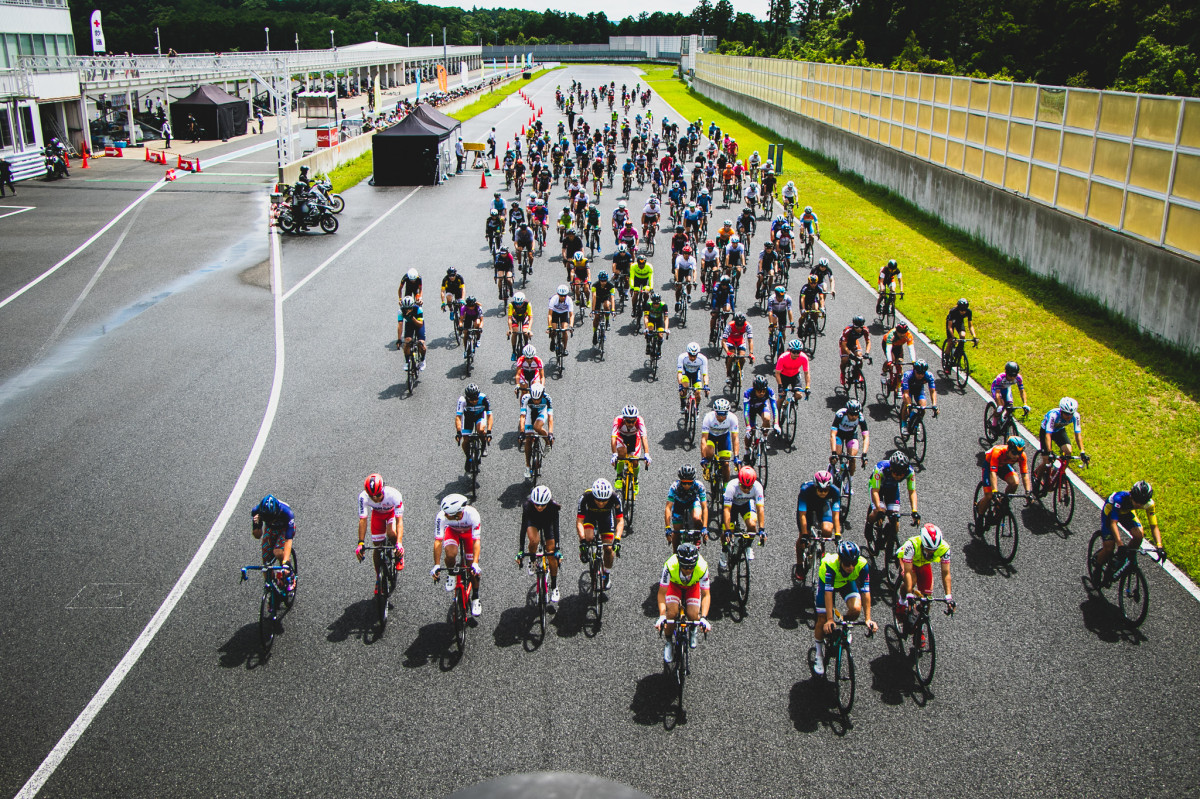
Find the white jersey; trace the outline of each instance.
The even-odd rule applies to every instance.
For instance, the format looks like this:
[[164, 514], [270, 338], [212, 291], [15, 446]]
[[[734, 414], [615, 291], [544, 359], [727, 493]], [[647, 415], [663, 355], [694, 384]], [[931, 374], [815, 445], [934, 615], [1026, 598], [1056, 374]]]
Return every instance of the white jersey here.
[[701, 256], [706, 263], [713, 263], [718, 260], [720, 251], [718, 248], [714, 247], [710, 249], [706, 247], [701, 250]]
[[709, 434], [710, 437], [723, 436], [732, 433], [737, 433], [739, 429], [738, 421], [736, 416], [732, 411], [728, 413], [723, 421], [719, 420], [715, 411], [710, 411], [705, 416], [702, 423], [702, 432]]
[[746, 199], [757, 199], [759, 192], [757, 184], [751, 182], [745, 191], [745, 195]]
[[365, 490], [360, 492], [358, 502], [359, 518], [364, 519], [368, 517], [368, 511], [377, 516], [387, 519], [403, 516], [403, 501], [402, 496], [398, 489], [390, 485], [384, 487], [383, 496], [377, 501], [370, 498]]
[[796, 196], [796, 188], [793, 186], [790, 187], [785, 185], [782, 191], [782, 196], [788, 199], [794, 200]]
[[661, 206], [658, 204], [647, 203], [642, 210], [643, 215], [650, 215], [661, 214]]
[[737, 264], [741, 264], [745, 263], [745, 257], [746, 253], [744, 245], [739, 242], [735, 245], [731, 243], [725, 247], [727, 262], [731, 261]]
[[764, 506], [764, 495], [761, 483], [757, 479], [749, 490], [743, 489], [739, 480], [735, 478], [727, 483], [724, 493], [724, 505], [729, 506], [743, 506], [752, 505], [759, 507]]
[[699, 354], [693, 361], [686, 352], [679, 355], [677, 362], [677, 370], [685, 374], [694, 381], [698, 379], [707, 382], [708, 374], [708, 360], [705, 355]]
[[675, 270], [691, 271], [694, 270], [696, 266], [696, 260], [692, 257], [686, 257], [682, 255], [677, 256], [675, 262]]
[[565, 297], [561, 297], [556, 294], [550, 298], [548, 305], [549, 310], [555, 313], [568, 313], [573, 311], [573, 300], [569, 295]]
[[480, 518], [478, 511], [473, 506], [466, 506], [463, 511], [461, 518], [457, 520], [449, 520], [440, 510], [435, 519], [435, 541], [443, 541], [449, 531], [455, 538], [461, 538], [469, 536], [472, 540], [479, 540], [481, 531]]

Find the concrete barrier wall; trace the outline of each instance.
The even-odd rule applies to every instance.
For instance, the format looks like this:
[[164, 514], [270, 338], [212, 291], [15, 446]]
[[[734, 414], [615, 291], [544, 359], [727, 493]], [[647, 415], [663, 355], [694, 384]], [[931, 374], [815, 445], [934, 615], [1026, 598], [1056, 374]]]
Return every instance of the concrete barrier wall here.
[[1200, 351], [1200, 263], [1087, 221], [1063, 213], [855, 135], [742, 94], [735, 93], [697, 78], [691, 83], [696, 91], [797, 143], [836, 162], [840, 170], [857, 174], [870, 183], [886, 188], [955, 229], [968, 234], [1025, 265], [1032, 273], [1055, 279], [1077, 293], [1096, 300], [1143, 331], [1194, 353]]

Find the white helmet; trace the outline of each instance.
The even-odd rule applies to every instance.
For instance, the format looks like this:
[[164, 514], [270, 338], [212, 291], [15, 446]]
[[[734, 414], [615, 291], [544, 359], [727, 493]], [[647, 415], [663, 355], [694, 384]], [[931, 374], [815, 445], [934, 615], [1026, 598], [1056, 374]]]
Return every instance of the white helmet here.
[[519, 305], [526, 303], [526, 298], [524, 294], [520, 292], [518, 292], [512, 296], [512, 303]]
[[566, 297], [569, 293], [569, 289], [567, 285], [561, 283], [558, 287], [556, 291], [557, 295], [561, 297]]
[[542, 384], [538, 382], [536, 382], [530, 385], [529, 396], [531, 400], [538, 400], [544, 395], [544, 388]]
[[1059, 407], [1060, 411], [1066, 414], [1075, 414], [1078, 409], [1078, 403], [1075, 399], [1068, 397], [1064, 397], [1060, 400]]
[[613, 494], [613, 487], [610, 482], [602, 478], [594, 482], [591, 490], [594, 497], [601, 501], [609, 499]]
[[536, 356], [536, 348], [531, 344], [529, 344], [524, 347], [523, 352], [524, 357], [528, 358], [532, 358]]
[[929, 523], [924, 525], [920, 534], [921, 545], [923, 553], [930, 554], [934, 552], [942, 545], [943, 541], [942, 533], [936, 525]]
[[691, 342], [687, 347], [686, 351], [688, 355], [694, 357], [700, 355], [700, 348], [699, 344], [695, 342]]
[[441, 501], [441, 513], [448, 515], [454, 515], [462, 512], [469, 503], [468, 499], [464, 496], [460, 494], [449, 494]]
[[419, 273], [417, 269], [413, 268], [408, 271], [406, 276], [410, 280], [415, 280], [419, 278]]
[[530, 501], [536, 505], [547, 505], [552, 499], [551, 491], [547, 486], [539, 485], [534, 488], [529, 496]]
[[618, 208], [623, 210], [626, 209], [627, 205], [625, 201], [620, 201], [618, 204]]
[[788, 189], [789, 188], [794, 188], [794, 181], [790, 180], [789, 180], [787, 184]]
[[735, 235], [735, 236], [731, 237], [730, 241], [732, 245], [736, 245], [740, 244], [740, 237]]

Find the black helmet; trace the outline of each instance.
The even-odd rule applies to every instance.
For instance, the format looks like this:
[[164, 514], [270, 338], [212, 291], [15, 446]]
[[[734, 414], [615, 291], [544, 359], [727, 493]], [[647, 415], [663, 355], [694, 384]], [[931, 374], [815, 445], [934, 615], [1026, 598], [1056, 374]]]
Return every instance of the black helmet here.
[[1130, 489], [1130, 497], [1136, 503], [1144, 505], [1151, 501], [1153, 497], [1153, 490], [1151, 485], [1145, 481], [1139, 481]]
[[676, 550], [676, 554], [678, 562], [681, 567], [690, 568], [694, 567], [698, 562], [700, 555], [698, 547], [694, 544], [690, 543], [682, 543]]
[[768, 387], [768, 382], [766, 376], [762, 375], [758, 375], [754, 378], [753, 385], [754, 390], [766, 390]]
[[957, 308], [964, 310], [969, 307], [969, 301], [965, 298], [960, 298], [957, 302]]
[[888, 261], [888, 267], [893, 268], [897, 268], [898, 266], [897, 261], [893, 259]]
[[464, 390], [464, 397], [471, 401], [478, 399], [480, 392], [479, 388], [476, 384], [472, 383], [466, 386]]
[[465, 300], [465, 304], [469, 306], [473, 306], [477, 304], [477, 298], [472, 295], [468, 295]]
[[910, 461], [906, 453], [900, 451], [896, 451], [889, 457], [889, 466], [892, 471], [898, 471], [908, 469], [910, 465]]
[[684, 226], [682, 225], [676, 225], [675, 228], [675, 232], [678, 233], [683, 233], [684, 231]]
[[928, 369], [928, 363], [922, 359], [918, 359], [913, 362], [913, 366], [914, 372], [922, 374], [926, 373]]
[[1005, 366], [1005, 374], [1009, 377], [1016, 377], [1019, 373], [1019, 365], [1014, 361], [1008, 361]]
[[865, 324], [865, 318], [861, 315], [855, 315], [852, 319], [852, 325], [856, 327], [863, 327]]
[[690, 464], [686, 464], [681, 466], [678, 472], [678, 479], [685, 481], [694, 481], [696, 478], [696, 468]]

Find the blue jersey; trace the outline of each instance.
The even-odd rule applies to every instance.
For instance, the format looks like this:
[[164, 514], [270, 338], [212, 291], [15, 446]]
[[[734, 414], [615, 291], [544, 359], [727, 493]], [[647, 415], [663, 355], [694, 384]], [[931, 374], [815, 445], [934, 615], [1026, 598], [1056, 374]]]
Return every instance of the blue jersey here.
[[457, 416], [464, 418], [465, 424], [473, 423], [491, 414], [490, 407], [490, 401], [485, 393], [481, 392], [474, 402], [466, 400], [462, 395], [458, 400], [456, 412]]
[[260, 503], [251, 510], [251, 516], [259, 515], [260, 523], [266, 528], [267, 534], [273, 539], [293, 539], [295, 532], [295, 520], [294, 513], [288, 504], [278, 500], [279, 510], [274, 516], [269, 516], [262, 511]]
[[925, 371], [923, 379], [916, 376], [915, 371], [910, 369], [904, 375], [902, 381], [902, 392], [909, 393], [912, 398], [917, 399], [925, 396], [925, 389], [928, 388], [931, 392], [934, 388], [934, 382], [932, 374], [929, 370]]
[[698, 224], [703, 214], [704, 213], [699, 208], [695, 209], [688, 209], [683, 212], [683, 218], [686, 223]]
[[817, 493], [817, 487], [815, 482], [810, 480], [802, 484], [798, 494], [797, 503], [797, 514], [806, 513], [811, 524], [814, 519], [820, 520], [827, 510], [835, 514], [840, 513], [840, 489], [835, 485], [831, 485], [826, 496], [822, 497]]
[[[1106, 524], [1111, 521], [1115, 521], [1127, 529], [1131, 527], [1142, 527], [1141, 523], [1134, 515], [1135, 508], [1129, 491], [1118, 491], [1108, 497], [1102, 509], [1102, 522]], [[1155, 518], [1155, 510], [1153, 500], [1145, 505], [1142, 509], [1154, 524]]]
[[1044, 417], [1040, 428], [1051, 433], [1073, 426], [1073, 430], [1076, 435], [1080, 434], [1080, 417], [1078, 412], [1070, 415], [1064, 414], [1060, 409], [1056, 408], [1049, 411]]
[[702, 194], [697, 197], [697, 206], [703, 211], [707, 213], [711, 203], [711, 196], [707, 194]]
[[761, 413], [764, 409], [769, 410], [772, 415], [776, 412], [776, 404], [774, 390], [768, 387], [763, 395], [758, 395], [753, 387], [745, 390], [743, 394], [743, 407], [744, 413], [747, 419], [751, 418], [751, 414], [756, 413]]
[[693, 480], [687, 489], [681, 481], [677, 480], [672, 483], [668, 493], [667, 501], [671, 503], [673, 515], [681, 515], [681, 511], [687, 511], [698, 503], [703, 504], [707, 502], [707, 493], [704, 486], [698, 481]]

